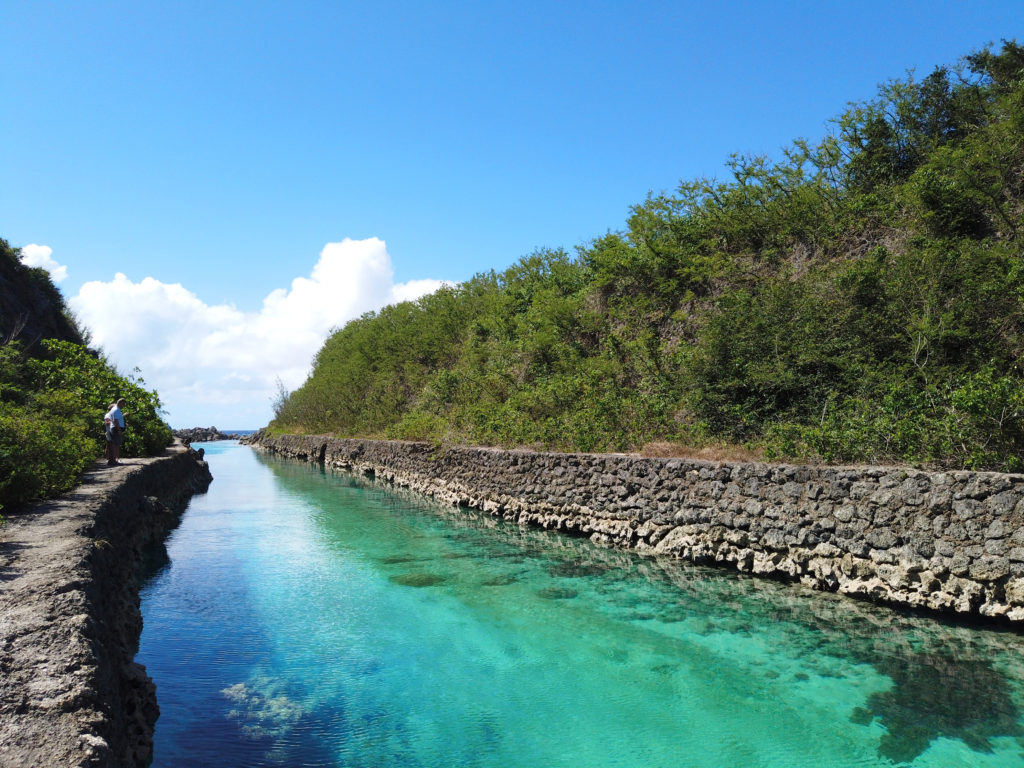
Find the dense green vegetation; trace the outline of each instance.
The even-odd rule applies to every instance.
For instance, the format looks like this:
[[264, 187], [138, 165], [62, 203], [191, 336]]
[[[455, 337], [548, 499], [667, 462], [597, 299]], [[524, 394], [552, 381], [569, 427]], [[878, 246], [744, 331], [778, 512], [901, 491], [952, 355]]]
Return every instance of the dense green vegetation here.
[[1006, 42], [916, 80], [912, 75], [883, 85], [871, 102], [851, 105], [821, 142], [795, 141], [779, 159], [733, 156], [728, 181], [698, 179], [635, 206], [625, 228], [578, 247], [575, 253], [539, 250], [499, 274], [491, 272], [423, 298], [370, 313], [336, 331], [325, 343], [304, 386], [276, 403], [272, 430], [591, 450], [630, 450], [658, 440], [691, 447], [741, 444], [769, 458], [842, 462], [907, 462], [935, 466], [1024, 470], [1024, 265], [1020, 236], [1024, 219], [1024, 47]]
[[[123, 456], [151, 455], [162, 450], [171, 440], [171, 431], [159, 416], [160, 402], [155, 392], [145, 390], [143, 380], [122, 376], [105, 360], [82, 344], [60, 339], [32, 340], [27, 352], [22, 340], [0, 337], [0, 509], [13, 509], [22, 504], [66, 491], [76, 483], [84, 469], [104, 452], [103, 416], [110, 402], [123, 396], [128, 427], [122, 449]], [[43, 285], [53, 300], [52, 311], [66, 313], [62, 297], [45, 271], [21, 266], [18, 251], [0, 239], [0, 255], [8, 274], [22, 277], [25, 285]], [[15, 292], [21, 283], [11, 281], [4, 289]]]

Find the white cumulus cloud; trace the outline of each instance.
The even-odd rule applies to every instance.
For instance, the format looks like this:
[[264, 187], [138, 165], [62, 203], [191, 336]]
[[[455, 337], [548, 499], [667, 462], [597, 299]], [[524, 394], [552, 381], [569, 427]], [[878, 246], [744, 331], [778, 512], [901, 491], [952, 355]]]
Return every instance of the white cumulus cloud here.
[[37, 267], [45, 269], [50, 275], [52, 280], [57, 284], [67, 278], [67, 267], [60, 264], [52, 258], [52, 248], [44, 245], [30, 244], [21, 248], [21, 263], [31, 267]]
[[430, 293], [446, 283], [440, 280], [418, 280], [395, 285], [390, 257], [383, 240], [372, 238], [326, 244], [308, 277], [296, 277], [288, 288], [275, 289], [265, 298], [259, 312], [244, 312], [229, 304], [210, 305], [182, 285], [162, 283], [148, 276], [136, 283], [120, 272], [110, 282], [88, 281], [68, 303], [91, 332], [92, 338], [122, 370], [135, 366], [141, 370], [147, 387], [158, 390], [173, 427], [216, 425], [222, 429], [259, 427], [270, 420], [270, 402], [276, 392], [277, 377], [291, 390], [304, 382], [313, 358], [331, 330], [370, 310]]

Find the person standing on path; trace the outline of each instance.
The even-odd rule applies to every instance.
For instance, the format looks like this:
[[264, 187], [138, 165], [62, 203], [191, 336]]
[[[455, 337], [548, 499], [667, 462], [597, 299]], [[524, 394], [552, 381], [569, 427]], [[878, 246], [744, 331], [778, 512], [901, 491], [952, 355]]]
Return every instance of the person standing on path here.
[[123, 440], [123, 433], [126, 426], [123, 413], [121, 409], [125, 404], [124, 398], [119, 398], [109, 409], [104, 418], [106, 430], [106, 449], [105, 454], [108, 466], [116, 466], [119, 462], [120, 447]]

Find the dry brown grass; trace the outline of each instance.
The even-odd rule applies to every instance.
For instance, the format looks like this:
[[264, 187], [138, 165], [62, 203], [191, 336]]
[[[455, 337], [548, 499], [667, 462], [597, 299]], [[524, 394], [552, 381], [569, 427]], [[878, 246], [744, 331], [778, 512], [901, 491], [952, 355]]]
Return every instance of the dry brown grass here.
[[656, 458], [682, 458], [713, 462], [765, 462], [765, 457], [761, 451], [749, 449], [743, 446], [724, 444], [707, 445], [698, 447], [681, 443], [667, 442], [651, 442], [643, 446], [639, 452], [640, 456]]

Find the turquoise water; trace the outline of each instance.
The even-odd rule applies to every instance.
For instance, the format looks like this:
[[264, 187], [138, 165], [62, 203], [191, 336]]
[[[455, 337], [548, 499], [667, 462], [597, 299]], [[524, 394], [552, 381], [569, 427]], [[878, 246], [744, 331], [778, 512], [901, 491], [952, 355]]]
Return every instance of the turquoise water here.
[[162, 714], [156, 729], [154, 766], [568, 767], [875, 766], [1024, 766], [1024, 636], [1018, 633], [951, 626], [823, 594], [680, 563], [655, 561], [541, 531], [522, 529], [467, 510], [453, 509], [312, 466], [269, 459], [232, 442], [205, 445], [215, 480], [207, 494], [195, 498], [167, 545], [168, 558], [142, 592], [143, 630], [139, 658], [156, 682]]

